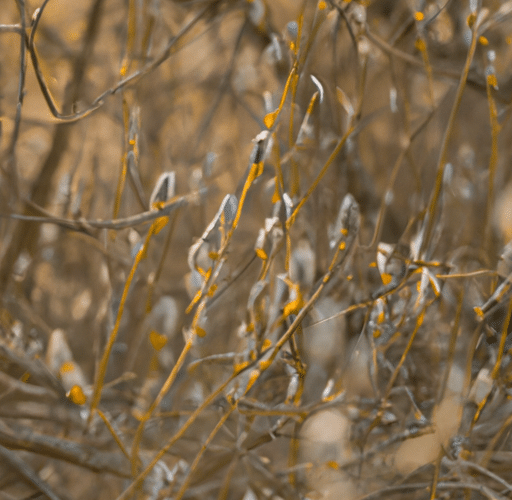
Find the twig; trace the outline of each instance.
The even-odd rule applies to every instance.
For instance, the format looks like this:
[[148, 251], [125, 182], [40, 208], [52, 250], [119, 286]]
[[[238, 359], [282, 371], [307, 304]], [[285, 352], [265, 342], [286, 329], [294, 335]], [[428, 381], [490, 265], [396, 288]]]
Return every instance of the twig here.
[[476, 20], [472, 30], [472, 37], [465, 64], [461, 75], [454, 102], [445, 131], [438, 160], [435, 184], [428, 207], [428, 213], [424, 222], [424, 231], [419, 254], [422, 257], [429, 254], [431, 250], [429, 247], [431, 242], [432, 232], [436, 223], [438, 209], [438, 205], [442, 192], [442, 187], [447, 158], [448, 153], [448, 149], [453, 132], [454, 125], [462, 100], [462, 98], [472, 61], [476, 50], [478, 26], [478, 22]]
[[39, 490], [40, 492], [45, 494], [50, 500], [61, 500], [53, 491], [47, 483], [41, 479], [35, 470], [30, 467], [27, 463], [20, 458], [12, 451], [0, 445], [0, 456], [5, 464], [16, 470], [20, 475]]
[[10, 32], [17, 33], [21, 35], [24, 31], [21, 25], [19, 24], [0, 24], [0, 32]]
[[[40, 223], [52, 223], [70, 229], [78, 231], [83, 231], [89, 228], [118, 230], [153, 221], [158, 218], [168, 215], [177, 209], [186, 205], [194, 201], [207, 192], [206, 188], [201, 191], [173, 198], [168, 202], [159, 210], [149, 210], [135, 215], [120, 219], [102, 220], [76, 220], [50, 216], [30, 216], [19, 214], [0, 214], [0, 217], [9, 217], [15, 219]], [[35, 204], [28, 202], [32, 207]]]
[[123, 88], [130, 84], [134, 83], [143, 77], [149, 74], [164, 62], [171, 55], [174, 46], [200, 19], [217, 5], [222, 0], [217, 0], [208, 4], [187, 24], [180, 30], [178, 34], [172, 37], [160, 54], [152, 61], [130, 75], [117, 82], [114, 86], [105, 91], [96, 98], [94, 100], [88, 108], [77, 113], [66, 114], [58, 110], [54, 100], [42, 74], [40, 67], [38, 58], [33, 41], [33, 37], [44, 8], [49, 0], [45, 0], [40, 10], [34, 19], [34, 24], [30, 38], [26, 40], [31, 58], [39, 85], [46, 102], [53, 116], [60, 121], [69, 123], [77, 121], [86, 117], [101, 107], [104, 103], [106, 98], [116, 93]]
[[60, 397], [65, 397], [65, 392], [62, 386], [59, 382], [49, 371], [40, 359], [28, 359], [25, 357], [20, 356], [14, 352], [0, 339], [0, 359], [2, 363], [9, 362], [9, 364], [13, 365], [28, 373], [39, 383], [54, 390]]
[[218, 432], [233, 412], [237, 407], [237, 405], [233, 405], [226, 411], [209, 435], [207, 439], [206, 439], [191, 465], [187, 474], [179, 490], [174, 498], [176, 500], [181, 500], [186, 492], [192, 478], [192, 474], [197, 467], [204, 453]]
[[[38, 205], [45, 206], [52, 192], [52, 181], [69, 143], [71, 132], [69, 125], [60, 123], [55, 127], [51, 146], [38, 174], [32, 185], [29, 198]], [[83, 39], [79, 57], [74, 61], [72, 69], [73, 77], [66, 91], [64, 102], [67, 107], [77, 100], [83, 85], [85, 72], [91, 55], [95, 40], [99, 30], [104, 0], [94, 0], [88, 19], [86, 32]], [[19, 255], [27, 248], [31, 254], [36, 250], [39, 231], [37, 227], [33, 227], [27, 222], [15, 223], [12, 229], [13, 235], [2, 256], [0, 263], [0, 293], [4, 294], [12, 274], [13, 267]], [[30, 215], [31, 211], [27, 209], [24, 215]], [[30, 43], [26, 35], [25, 42]], [[37, 15], [34, 24], [38, 21]]]
[[233, 374], [205, 399], [203, 403], [193, 412], [177, 433], [173, 435], [154, 457], [150, 463], [146, 467], [135, 479], [130, 485], [116, 500], [127, 500], [149, 474], [158, 462], [171, 448], [185, 433], [195, 421], [200, 414], [221, 395], [228, 386], [241, 371]]
[[[18, 89], [16, 109], [16, 113], [14, 123], [14, 129], [6, 152], [7, 156], [7, 172], [9, 179], [9, 186], [12, 198], [17, 201], [19, 193], [18, 190], [18, 180], [16, 158], [16, 146], [18, 141], [21, 123], [21, 116], [24, 93], [26, 70], [26, 53], [24, 37], [20, 36], [20, 70], [18, 82]], [[20, 17], [20, 26], [23, 34], [26, 28], [24, 0], [17, 0], [17, 4]]]
[[[427, 482], [422, 483], [414, 483], [397, 485], [383, 488], [377, 491], [358, 498], [358, 500], [379, 500], [386, 496], [400, 494], [404, 494], [408, 492], [413, 492], [421, 490], [428, 492], [430, 488], [431, 484]], [[441, 482], [437, 484], [437, 491], [443, 491], [462, 490], [467, 489], [481, 494], [490, 500], [505, 500], [505, 498], [484, 485], [464, 482]]]
[[17, 425], [13, 430], [0, 421], [0, 444], [9, 448], [29, 451], [41, 455], [75, 464], [99, 473], [110, 473], [119, 477], [130, 478], [129, 461], [117, 452], [104, 452], [94, 447], [81, 444], [70, 440], [33, 432], [30, 428]]
[[452, 461], [445, 457], [444, 457], [441, 464], [453, 467], [463, 467], [467, 469], [472, 469], [487, 477], [491, 479], [502, 486], [508, 491], [512, 491], [512, 485], [486, 468], [486, 465], [480, 465], [476, 463], [469, 461], [464, 460], [459, 457], [456, 461]]

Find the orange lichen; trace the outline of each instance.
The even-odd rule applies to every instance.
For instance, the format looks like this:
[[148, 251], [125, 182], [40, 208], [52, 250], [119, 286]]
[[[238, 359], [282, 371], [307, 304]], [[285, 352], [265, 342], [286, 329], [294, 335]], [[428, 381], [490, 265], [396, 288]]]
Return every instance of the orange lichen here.
[[154, 349], [157, 351], [161, 350], [166, 344], [168, 340], [166, 336], [157, 332], [153, 330], [152, 330], [149, 335], [150, 342]]
[[382, 273], [381, 276], [382, 281], [384, 285], [387, 285], [391, 283], [392, 279], [392, 275], [388, 273]]
[[82, 405], [86, 403], [87, 399], [81, 387], [77, 385], [74, 385], [66, 395], [70, 401], [71, 401], [75, 404], [80, 405]]

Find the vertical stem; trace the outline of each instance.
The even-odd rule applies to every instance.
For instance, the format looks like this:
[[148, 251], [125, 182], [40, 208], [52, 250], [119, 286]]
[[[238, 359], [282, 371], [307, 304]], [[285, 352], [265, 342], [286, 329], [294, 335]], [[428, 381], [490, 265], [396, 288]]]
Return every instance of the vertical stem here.
[[[441, 194], [445, 168], [448, 154], [448, 149], [455, 122], [461, 103], [471, 64], [475, 53], [477, 40], [477, 22], [473, 26], [471, 43], [457, 90], [455, 99], [444, 135], [437, 167], [437, 173], [434, 188], [430, 202], [428, 206], [428, 213], [426, 217], [426, 225], [420, 250], [420, 257], [428, 252], [433, 229], [436, 222], [436, 218], [438, 207], [437, 207]], [[430, 256], [426, 255], [427, 260]]]

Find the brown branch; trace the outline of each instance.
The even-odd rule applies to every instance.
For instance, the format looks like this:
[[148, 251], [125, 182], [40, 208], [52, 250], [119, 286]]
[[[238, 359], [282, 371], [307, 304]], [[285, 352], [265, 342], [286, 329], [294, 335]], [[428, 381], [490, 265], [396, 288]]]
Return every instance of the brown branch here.
[[[172, 55], [173, 49], [177, 42], [199, 21], [220, 2], [220, 0], [210, 3], [203, 9], [173, 37], [168, 41], [166, 46], [158, 56], [139, 70], [124, 78], [95, 98], [89, 107], [77, 113], [67, 114], [58, 110], [50, 91], [43, 77], [35, 47], [33, 41], [37, 25], [42, 15], [44, 8], [48, 1], [46, 0], [40, 10], [34, 18], [34, 23], [31, 35], [26, 41], [39, 86], [45, 100], [53, 116], [62, 122], [69, 123], [75, 122], [88, 116], [99, 108], [104, 104], [106, 98], [117, 93], [117, 92], [130, 84], [134, 83], [143, 77], [149, 74], [159, 66]], [[99, 4], [104, 0], [96, 0]], [[78, 57], [77, 61], [83, 59]], [[75, 69], [79, 64], [75, 64]], [[84, 68], [84, 65], [78, 68]], [[76, 101], [78, 96], [72, 102]]]
[[[431, 484], [426, 482], [424, 483], [416, 483], [404, 484], [382, 488], [382, 489], [359, 498], [359, 500], [379, 500], [386, 496], [391, 495], [402, 494], [422, 490], [428, 493]], [[437, 491], [461, 490], [465, 490], [465, 489], [477, 492], [484, 496], [490, 500], [504, 499], [504, 497], [498, 494], [489, 488], [481, 484], [463, 482], [457, 481], [459, 482], [443, 482], [437, 484]]]
[[[28, 222], [47, 223], [55, 224], [68, 229], [79, 231], [83, 231], [89, 228], [100, 229], [109, 229], [118, 230], [134, 226], [152, 221], [160, 217], [166, 216], [173, 212], [177, 209], [186, 205], [195, 200], [202, 194], [206, 192], [206, 189], [198, 192], [173, 198], [160, 210], [150, 210], [131, 216], [125, 218], [106, 220], [76, 220], [47, 215], [48, 216], [33, 216], [18, 214], [0, 214], [0, 217], [7, 217]], [[33, 203], [27, 202], [32, 207], [38, 210], [45, 211], [38, 208]]]
[[[21, 123], [21, 115], [24, 93], [26, 73], [26, 51], [24, 37], [20, 35], [20, 69], [18, 81], [18, 88], [16, 110], [14, 122], [14, 127], [6, 153], [6, 169], [11, 200], [15, 202], [18, 198], [18, 179], [16, 159], [16, 146], [18, 141]], [[18, 0], [17, 2], [20, 18], [20, 24], [21, 32], [24, 33], [26, 29], [24, 0]]]
[[35, 470], [30, 467], [27, 463], [17, 456], [17, 454], [6, 448], [0, 445], [0, 456], [2, 459], [3, 463], [7, 465], [18, 472], [23, 478], [29, 482], [42, 493], [43, 493], [51, 500], [59, 500], [59, 498], [53, 491], [47, 483], [41, 479]]
[[59, 397], [65, 397], [65, 392], [62, 386], [56, 378], [50, 372], [40, 359], [30, 359], [19, 355], [12, 351], [4, 342], [0, 340], [0, 360], [2, 364], [2, 370], [12, 374], [18, 371], [22, 373], [26, 372], [30, 374], [31, 380], [42, 386], [52, 389]]
[[119, 477], [130, 478], [130, 463], [121, 453], [101, 451], [94, 447], [77, 443], [70, 440], [33, 432], [30, 428], [19, 426], [12, 428], [0, 421], [0, 445], [8, 448], [24, 450], [48, 457], [71, 463], [98, 473], [110, 473]]
[[0, 32], [10, 32], [17, 33], [21, 35], [24, 31], [21, 26], [20, 24], [0, 24]]
[[[55, 128], [51, 147], [38, 175], [33, 184], [29, 198], [35, 203], [41, 206], [46, 205], [51, 193], [51, 187], [55, 173], [68, 146], [71, 133], [70, 125], [60, 123]], [[7, 244], [0, 261], [0, 290], [5, 293], [11, 276], [13, 267], [19, 255], [26, 249], [31, 253], [35, 251], [39, 233], [38, 227], [32, 225], [27, 221], [15, 223], [11, 229], [12, 238]], [[67, 107], [77, 100], [83, 85], [85, 68], [92, 53], [92, 47], [99, 31], [102, 9], [104, 0], [95, 0], [89, 15], [86, 32], [80, 54], [74, 62], [72, 70], [73, 78], [66, 93], [65, 101]], [[31, 207], [25, 206], [25, 215], [32, 215]], [[33, 28], [37, 26], [38, 19], [36, 15]]]

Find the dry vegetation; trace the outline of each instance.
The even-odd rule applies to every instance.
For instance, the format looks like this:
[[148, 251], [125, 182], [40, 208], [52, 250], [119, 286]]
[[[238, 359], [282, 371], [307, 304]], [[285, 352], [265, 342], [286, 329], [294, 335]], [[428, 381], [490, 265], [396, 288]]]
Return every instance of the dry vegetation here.
[[1, 169], [0, 184], [0, 499], [352, 499], [512, 499], [512, 355], [509, 324], [512, 308], [512, 192], [510, 104], [512, 100], [512, 1], [491, 0], [271, 0], [3, 0], [0, 10]]

